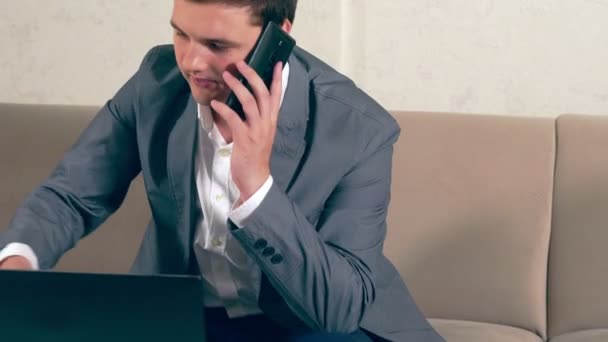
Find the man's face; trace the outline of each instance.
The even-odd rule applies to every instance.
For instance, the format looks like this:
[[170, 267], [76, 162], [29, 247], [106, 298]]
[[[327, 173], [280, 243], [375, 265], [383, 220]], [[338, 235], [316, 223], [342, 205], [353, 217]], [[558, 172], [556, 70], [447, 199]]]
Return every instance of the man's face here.
[[197, 3], [185, 0], [174, 0], [174, 5], [171, 23], [174, 29], [173, 38], [177, 63], [180, 70], [188, 82], [193, 96], [198, 103], [208, 105], [212, 98], [224, 102], [231, 90], [223, 82], [222, 74], [225, 70], [233, 68], [235, 63], [245, 58], [254, 45], [261, 32], [261, 26], [252, 24], [250, 7], [236, 7], [213, 3]]

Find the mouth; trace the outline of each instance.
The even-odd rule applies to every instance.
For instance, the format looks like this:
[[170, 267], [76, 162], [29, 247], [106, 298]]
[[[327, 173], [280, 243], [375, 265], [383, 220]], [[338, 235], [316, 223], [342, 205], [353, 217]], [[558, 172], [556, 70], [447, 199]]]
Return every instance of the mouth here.
[[190, 78], [193, 84], [199, 88], [204, 89], [214, 89], [218, 87], [220, 83], [216, 80], [208, 78], [191, 76]]

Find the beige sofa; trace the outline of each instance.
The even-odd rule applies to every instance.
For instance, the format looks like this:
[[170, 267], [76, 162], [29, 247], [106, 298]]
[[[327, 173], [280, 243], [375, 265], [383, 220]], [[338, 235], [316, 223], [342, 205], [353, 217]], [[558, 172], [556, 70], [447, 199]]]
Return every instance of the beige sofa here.
[[[386, 252], [400, 270], [418, 303], [433, 324], [448, 341], [534, 341], [577, 342], [608, 341], [608, 152], [608, 117], [565, 115], [557, 119], [430, 113], [394, 112], [403, 130], [395, 151], [392, 194]], [[91, 107], [18, 105], [0, 104], [0, 230], [4, 228], [27, 191], [43, 179], [97, 110]], [[149, 212], [142, 183], [137, 179], [124, 205], [114, 217], [64, 257], [56, 269], [67, 271], [107, 272], [126, 272], [136, 252]]]

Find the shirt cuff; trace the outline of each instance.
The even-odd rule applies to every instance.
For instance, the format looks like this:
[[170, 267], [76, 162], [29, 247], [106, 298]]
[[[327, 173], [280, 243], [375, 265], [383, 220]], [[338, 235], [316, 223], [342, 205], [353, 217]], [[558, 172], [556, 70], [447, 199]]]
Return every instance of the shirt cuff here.
[[273, 180], [272, 176], [269, 176], [265, 183], [246, 201], [237, 208], [233, 208], [229, 215], [230, 220], [239, 228], [245, 227], [245, 222], [250, 215], [258, 208], [270, 190], [273, 184]]
[[0, 263], [9, 257], [14, 256], [21, 256], [28, 260], [33, 270], [39, 270], [38, 258], [30, 246], [22, 243], [9, 243], [4, 249], [0, 250]]

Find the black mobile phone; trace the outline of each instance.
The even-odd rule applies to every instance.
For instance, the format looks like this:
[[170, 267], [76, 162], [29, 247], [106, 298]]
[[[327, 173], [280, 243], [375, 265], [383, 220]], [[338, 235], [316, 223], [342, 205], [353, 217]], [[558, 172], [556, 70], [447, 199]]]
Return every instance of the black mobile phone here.
[[[269, 89], [272, 81], [274, 67], [278, 62], [282, 62], [283, 67], [291, 54], [296, 43], [294, 39], [274, 22], [269, 22], [264, 28], [254, 47], [245, 60], [245, 62], [257, 72]], [[246, 119], [242, 106], [235, 94], [231, 91], [225, 103], [231, 108], [245, 121]], [[237, 79], [251, 92], [252, 90], [246, 79], [242, 75], [238, 75]]]

